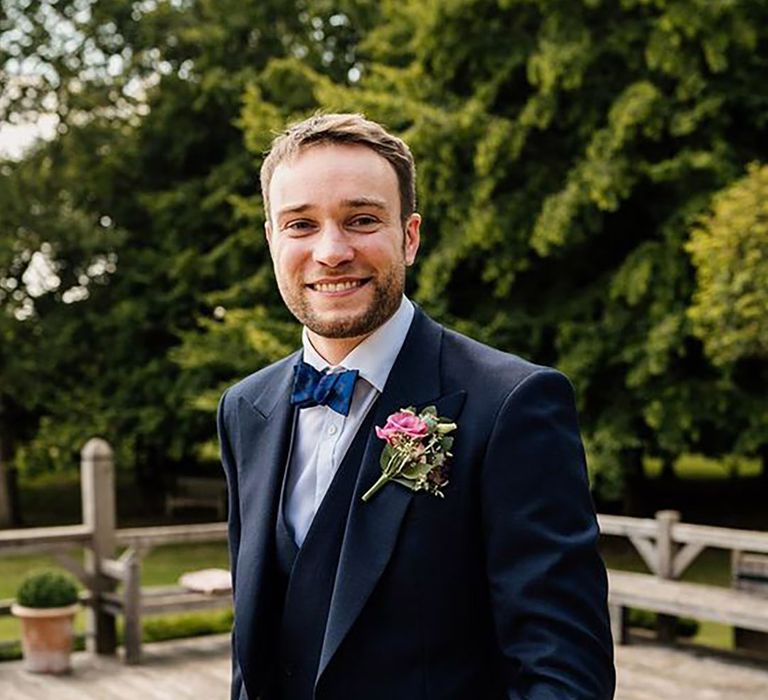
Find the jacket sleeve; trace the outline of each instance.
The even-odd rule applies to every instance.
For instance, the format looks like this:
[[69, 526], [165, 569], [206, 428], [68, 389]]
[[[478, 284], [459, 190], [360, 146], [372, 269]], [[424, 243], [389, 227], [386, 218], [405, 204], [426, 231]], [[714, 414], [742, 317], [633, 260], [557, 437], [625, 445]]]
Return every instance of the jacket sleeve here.
[[[225, 413], [225, 403], [228, 392], [224, 392], [219, 403], [217, 413], [217, 425], [220, 448], [221, 461], [226, 475], [228, 490], [228, 536], [230, 567], [232, 582], [233, 600], [236, 596], [235, 584], [237, 559], [240, 541], [239, 495], [236, 463], [230, 444], [226, 426]], [[237, 659], [235, 643], [235, 631], [233, 626], [232, 637], [232, 667], [231, 700], [241, 700], [246, 697], [244, 688], [242, 683], [241, 672]]]
[[566, 377], [553, 370], [538, 370], [518, 384], [506, 398], [497, 415], [484, 458], [482, 477], [482, 512], [487, 574], [496, 635], [501, 658], [508, 700], [605, 700], [613, 697], [615, 681], [612, 646], [607, 609], [607, 584], [604, 566], [597, 551], [598, 528], [588, 484], [584, 454], [579, 433], [572, 389]]

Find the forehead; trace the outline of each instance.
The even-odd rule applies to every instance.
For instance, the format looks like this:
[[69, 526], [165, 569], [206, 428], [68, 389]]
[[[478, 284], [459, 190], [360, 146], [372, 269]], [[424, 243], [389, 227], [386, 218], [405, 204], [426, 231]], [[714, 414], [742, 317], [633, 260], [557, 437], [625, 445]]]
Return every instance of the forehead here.
[[385, 200], [394, 205], [399, 205], [399, 194], [397, 176], [393, 167], [385, 158], [366, 146], [355, 145], [322, 144], [303, 148], [296, 156], [280, 163], [275, 169], [269, 187], [269, 197], [273, 213], [285, 207], [331, 204], [335, 201], [358, 199], [368, 197]]

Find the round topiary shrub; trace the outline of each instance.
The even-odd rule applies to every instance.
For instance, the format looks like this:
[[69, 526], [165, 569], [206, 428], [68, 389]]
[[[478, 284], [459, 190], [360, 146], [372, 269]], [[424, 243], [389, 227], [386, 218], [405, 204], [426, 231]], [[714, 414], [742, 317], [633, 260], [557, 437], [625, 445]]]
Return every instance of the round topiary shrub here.
[[31, 608], [50, 608], [65, 607], [78, 602], [78, 588], [75, 579], [67, 573], [52, 569], [34, 571], [27, 575], [22, 582], [17, 593], [17, 601], [19, 605]]

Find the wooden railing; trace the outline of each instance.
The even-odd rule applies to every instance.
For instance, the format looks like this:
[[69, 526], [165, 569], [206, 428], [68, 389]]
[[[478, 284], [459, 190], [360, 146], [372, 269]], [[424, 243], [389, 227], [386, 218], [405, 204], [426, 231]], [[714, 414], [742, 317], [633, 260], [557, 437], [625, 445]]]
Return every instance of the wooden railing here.
[[[115, 474], [112, 448], [103, 440], [96, 438], [87, 443], [81, 452], [81, 487], [83, 523], [69, 526], [5, 530], [0, 530], [0, 557], [5, 555], [46, 552], [53, 554], [57, 561], [79, 579], [85, 589], [81, 599], [86, 611], [86, 649], [98, 654], [115, 654], [117, 646], [116, 615], [123, 614], [125, 623], [125, 642], [128, 662], [139, 662], [141, 603], [142, 594], [140, 583], [141, 560], [153, 547], [177, 543], [226, 541], [227, 531], [225, 522], [202, 524], [116, 529]], [[0, 600], [0, 615], [10, 614], [11, 600]], [[206, 608], [204, 600], [197, 600], [192, 593], [186, 603]], [[168, 598], [168, 610], [179, 609], [179, 601]], [[83, 551], [82, 561], [75, 557], [72, 550]], [[119, 593], [115, 592], [120, 584], [124, 589]], [[162, 605], [156, 605], [157, 611], [162, 611]]]
[[136, 549], [148, 550], [153, 547], [169, 544], [176, 544], [190, 542], [208, 542], [225, 541], [227, 537], [227, 525], [224, 521], [215, 523], [193, 524], [120, 529], [116, 531], [116, 539], [119, 546], [132, 547]]
[[716, 548], [739, 552], [743, 551], [764, 554], [768, 554], [768, 532], [735, 529], [682, 523], [678, 511], [665, 510], [657, 513], [655, 519], [634, 518], [622, 516], [598, 515], [601, 535], [622, 536], [630, 540], [652, 573], [661, 578], [679, 579], [705, 548]]

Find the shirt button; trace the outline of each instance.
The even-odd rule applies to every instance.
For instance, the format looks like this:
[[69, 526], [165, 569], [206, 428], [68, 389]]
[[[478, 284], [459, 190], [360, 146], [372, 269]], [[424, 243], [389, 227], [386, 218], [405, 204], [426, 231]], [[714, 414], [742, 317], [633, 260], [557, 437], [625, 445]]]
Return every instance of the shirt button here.
[[331, 425], [328, 430], [329, 435], [334, 435], [337, 433], [338, 429], [335, 425]]

